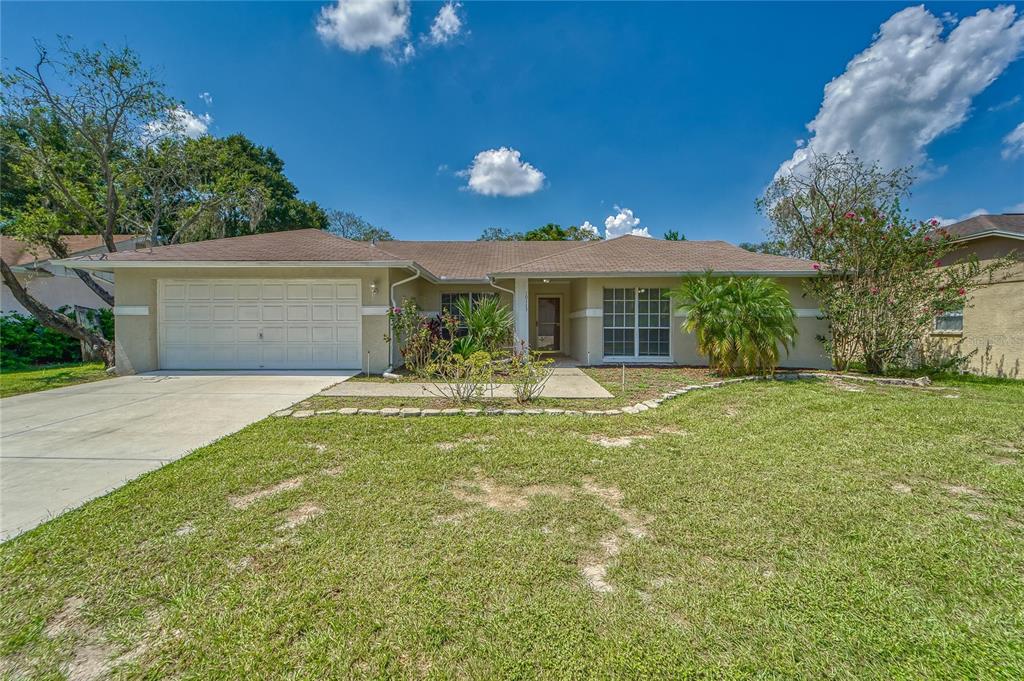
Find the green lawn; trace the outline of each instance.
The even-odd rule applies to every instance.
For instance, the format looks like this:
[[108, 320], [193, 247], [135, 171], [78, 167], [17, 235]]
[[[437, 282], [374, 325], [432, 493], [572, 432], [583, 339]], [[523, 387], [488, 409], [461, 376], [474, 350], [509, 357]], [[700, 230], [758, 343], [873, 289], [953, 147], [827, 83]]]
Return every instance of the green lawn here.
[[940, 382], [934, 390], [807, 382], [739, 384], [690, 394], [639, 416], [385, 419], [377, 417], [272, 418], [253, 425], [0, 547], [0, 651], [9, 672], [46, 678], [91, 669], [145, 678], [510, 677], [613, 677], [1020, 678], [1024, 660], [1024, 383], [988, 381]]
[[15, 370], [5, 370], [0, 373], [0, 398], [100, 380], [108, 377], [102, 362], [92, 362], [88, 363], [79, 363], [41, 366]]

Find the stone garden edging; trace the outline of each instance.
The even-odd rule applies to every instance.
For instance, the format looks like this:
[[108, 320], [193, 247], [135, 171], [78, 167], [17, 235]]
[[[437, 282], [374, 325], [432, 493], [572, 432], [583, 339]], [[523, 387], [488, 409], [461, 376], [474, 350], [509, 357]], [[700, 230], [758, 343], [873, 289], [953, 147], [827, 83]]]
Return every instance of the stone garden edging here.
[[613, 416], [625, 414], [635, 414], [658, 408], [664, 402], [694, 391], [723, 387], [730, 384], [765, 380], [788, 381], [806, 379], [836, 379], [862, 381], [883, 385], [893, 385], [911, 387], [927, 387], [932, 382], [926, 377], [912, 379], [864, 376], [821, 372], [786, 372], [767, 377], [763, 376], [751, 376], [720, 380], [707, 383], [684, 386], [651, 399], [628, 406], [604, 410], [575, 410], [551, 408], [532, 408], [528, 407], [503, 409], [491, 408], [467, 408], [425, 409], [413, 407], [372, 409], [353, 407], [318, 410], [297, 410], [287, 409], [276, 412], [271, 416], [301, 418], [326, 415], [404, 417], [463, 416], [567, 415], [572, 416]]

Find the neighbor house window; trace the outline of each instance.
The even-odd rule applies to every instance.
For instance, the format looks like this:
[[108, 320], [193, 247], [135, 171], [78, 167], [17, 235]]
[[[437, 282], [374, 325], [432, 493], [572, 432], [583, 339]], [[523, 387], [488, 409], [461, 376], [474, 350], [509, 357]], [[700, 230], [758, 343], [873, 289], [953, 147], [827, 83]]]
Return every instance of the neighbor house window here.
[[963, 311], [961, 307], [960, 309], [947, 311], [935, 317], [934, 330], [938, 332], [963, 332]]
[[668, 357], [670, 353], [670, 302], [665, 296], [666, 290], [658, 288], [604, 288], [603, 312], [604, 353], [605, 357]]

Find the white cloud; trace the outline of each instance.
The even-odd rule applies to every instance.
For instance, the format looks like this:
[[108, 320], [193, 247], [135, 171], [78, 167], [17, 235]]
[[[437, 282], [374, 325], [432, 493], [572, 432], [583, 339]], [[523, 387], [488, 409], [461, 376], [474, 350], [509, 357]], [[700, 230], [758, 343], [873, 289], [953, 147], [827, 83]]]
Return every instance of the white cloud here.
[[1022, 122], [1003, 138], [1003, 148], [1001, 154], [1004, 159], [1011, 160], [1021, 157], [1024, 153], [1024, 122]]
[[599, 229], [588, 221], [584, 221], [579, 227], [581, 231], [591, 232], [594, 236], [600, 236]]
[[520, 151], [507, 147], [483, 151], [477, 154], [469, 168], [458, 173], [461, 177], [468, 177], [468, 189], [477, 193], [490, 196], [503, 196], [514, 197], [534, 193], [542, 188], [545, 178], [544, 173], [521, 159]]
[[143, 133], [144, 141], [151, 142], [164, 137], [173, 136], [181, 136], [191, 138], [197, 138], [207, 134], [209, 127], [213, 120], [212, 116], [208, 113], [198, 114], [179, 105], [167, 111], [166, 116], [162, 119], [151, 121], [144, 126]]
[[633, 211], [627, 208], [622, 208], [618, 206], [613, 206], [618, 214], [609, 216], [605, 219], [605, 239], [611, 239], [627, 235], [632, 235], [646, 237], [651, 237], [647, 227], [640, 227], [640, 219], [634, 216]]
[[463, 23], [458, 11], [462, 7], [461, 3], [453, 2], [448, 2], [441, 7], [432, 24], [429, 35], [424, 38], [433, 45], [441, 45], [456, 37], [462, 31]]
[[[334, 3], [323, 7], [316, 23], [316, 31], [325, 43], [334, 44], [348, 51], [364, 52], [372, 48], [379, 48], [386, 52], [393, 51], [396, 45], [408, 36], [411, 8], [409, 0], [338, 0]], [[401, 53], [404, 58], [410, 45], [408, 43]]]
[[877, 161], [886, 168], [910, 164], [927, 167], [926, 147], [935, 139], [966, 121], [973, 97], [989, 86], [1020, 53], [1024, 44], [1024, 20], [1017, 20], [1013, 6], [984, 9], [962, 20], [943, 38], [943, 22], [920, 5], [899, 11], [882, 24], [871, 45], [849, 62], [845, 72], [825, 86], [823, 102], [814, 120], [806, 126], [812, 134], [806, 145], [797, 149], [791, 158], [782, 164], [777, 175], [800, 169], [813, 153], [837, 153], [853, 150], [866, 161]]
[[939, 216], [934, 216], [932, 219], [938, 222], [939, 226], [947, 226], [981, 215], [987, 215], [991, 214], [989, 210], [982, 208], [978, 208], [956, 218], [947, 218]]
[[1016, 106], [1021, 100], [1021, 95], [1016, 95], [1013, 97], [988, 108], [988, 112], [996, 112]]
[[211, 93], [204, 91], [199, 94], [199, 98], [208, 106], [212, 105], [213, 101], [213, 97], [212, 97]]

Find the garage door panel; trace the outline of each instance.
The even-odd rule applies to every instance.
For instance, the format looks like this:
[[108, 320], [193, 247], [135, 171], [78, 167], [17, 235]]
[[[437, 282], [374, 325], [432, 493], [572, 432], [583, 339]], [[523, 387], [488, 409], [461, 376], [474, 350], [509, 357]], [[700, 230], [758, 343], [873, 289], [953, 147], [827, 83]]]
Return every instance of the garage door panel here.
[[360, 287], [356, 280], [298, 280], [160, 280], [158, 287], [158, 338], [161, 367], [171, 369], [246, 369], [359, 368], [361, 355]]
[[190, 321], [209, 321], [211, 318], [211, 308], [209, 305], [201, 304], [189, 304], [187, 307], [187, 319]]
[[236, 298], [235, 285], [230, 283], [219, 283], [212, 286], [212, 296], [214, 300], [235, 300]]
[[309, 320], [309, 307], [306, 305], [287, 305], [287, 321], [304, 322]]
[[348, 321], [358, 322], [360, 318], [359, 306], [354, 304], [337, 305], [337, 320], [341, 322]]
[[260, 321], [260, 308], [258, 305], [244, 304], [239, 304], [236, 309], [237, 321], [244, 322]]
[[236, 308], [234, 304], [218, 304], [213, 306], [213, 320], [218, 322], [231, 321], [235, 321], [236, 317]]

